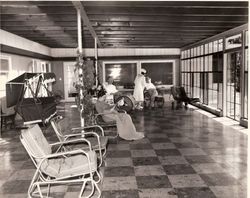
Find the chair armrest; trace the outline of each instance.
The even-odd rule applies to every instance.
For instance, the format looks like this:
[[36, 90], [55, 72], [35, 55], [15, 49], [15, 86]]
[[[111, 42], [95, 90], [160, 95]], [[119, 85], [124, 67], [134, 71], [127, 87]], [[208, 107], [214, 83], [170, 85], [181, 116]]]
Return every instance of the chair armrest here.
[[63, 152], [56, 153], [48, 155], [45, 156], [44, 159], [48, 159], [60, 157], [60, 156], [65, 157], [65, 155], [72, 155], [79, 154], [83, 154], [87, 156], [88, 156], [88, 153], [85, 151], [81, 149], [78, 149], [74, 150]]
[[[98, 125], [93, 125], [93, 126], [79, 127], [73, 128], [71, 129], [74, 134], [76, 130], [77, 131], [81, 131], [87, 129], [91, 129], [95, 128], [100, 130], [101, 131], [101, 135], [104, 136], [104, 131], [102, 127]], [[85, 133], [87, 132], [82, 132]]]
[[58, 146], [60, 147], [56, 150], [58, 151], [61, 147], [66, 145], [69, 144], [75, 143], [79, 143], [83, 142], [88, 144], [89, 150], [92, 150], [90, 142], [86, 139], [82, 137], [81, 138], [72, 140], [68, 140], [61, 142], [54, 143], [49, 145], [54, 146]]
[[86, 136], [90, 135], [91, 136], [95, 136], [97, 139], [98, 145], [100, 145], [100, 138], [98, 134], [94, 132], [84, 132], [83, 133], [79, 133], [67, 135], [65, 137], [66, 141], [67, 140], [71, 138], [77, 137], [78, 136], [82, 136], [80, 137], [84, 136], [84, 139], [88, 139], [87, 138]]

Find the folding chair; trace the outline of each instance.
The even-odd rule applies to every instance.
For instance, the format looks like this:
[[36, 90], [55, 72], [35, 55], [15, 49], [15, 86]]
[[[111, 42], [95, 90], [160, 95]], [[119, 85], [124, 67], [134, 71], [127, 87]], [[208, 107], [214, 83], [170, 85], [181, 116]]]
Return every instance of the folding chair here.
[[[51, 119], [51, 124], [54, 131], [59, 140], [59, 141], [63, 142], [67, 140], [78, 139], [82, 137], [83, 137], [89, 141], [93, 150], [98, 151], [100, 160], [99, 166], [102, 166], [101, 165], [103, 161], [103, 157], [105, 156], [108, 142], [108, 137], [105, 137], [104, 134], [103, 128], [97, 125], [89, 126], [85, 127], [69, 128], [69, 122], [68, 118], [63, 118], [62, 116], [58, 116]], [[77, 147], [83, 149], [83, 150], [87, 149], [87, 148], [86, 144], [78, 144]]]
[[[27, 129], [21, 131], [20, 139], [36, 168], [35, 173], [31, 181], [28, 191], [28, 197], [35, 197], [33, 196], [44, 197], [43, 187], [47, 187], [47, 196], [49, 196], [50, 190], [50, 186], [54, 184], [65, 184], [63, 185], [81, 183], [81, 189], [79, 195], [80, 198], [84, 193], [86, 184], [90, 182], [91, 188], [91, 192], [86, 196], [83, 197], [91, 197], [94, 193], [96, 189], [98, 193], [97, 197], [101, 197], [101, 192], [97, 184], [97, 183], [101, 181], [101, 177], [97, 169], [97, 157], [95, 151], [92, 150], [89, 141], [84, 138], [50, 144], [47, 141], [38, 125], [34, 125]], [[67, 144], [73, 144], [77, 142], [85, 142], [89, 147], [89, 151], [84, 151], [80, 149], [68, 151], [60, 152], [62, 147]], [[57, 151], [56, 153], [52, 153], [53, 147], [58, 147]], [[95, 181], [94, 179], [94, 174], [97, 174], [99, 180]]]

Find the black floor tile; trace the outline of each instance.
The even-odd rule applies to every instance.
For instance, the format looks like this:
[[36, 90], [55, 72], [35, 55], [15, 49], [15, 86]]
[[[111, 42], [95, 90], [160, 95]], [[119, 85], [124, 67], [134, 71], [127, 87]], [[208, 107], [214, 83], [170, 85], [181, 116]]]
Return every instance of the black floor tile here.
[[208, 186], [228, 186], [237, 185], [238, 183], [236, 179], [230, 175], [226, 173], [214, 173], [212, 174], [200, 174], [200, 177], [206, 182]]
[[164, 169], [167, 175], [173, 175], [188, 174], [196, 174], [196, 172], [190, 165], [184, 164], [177, 164], [175, 165], [167, 165], [163, 166]]
[[130, 149], [133, 150], [143, 150], [146, 149], [144, 150], [151, 149], [152, 149], [152, 145], [150, 144], [130, 144]]
[[131, 157], [131, 155], [130, 151], [124, 150], [114, 150], [116, 151], [111, 151], [107, 153], [107, 157], [110, 158], [120, 158]]
[[214, 160], [210, 157], [207, 155], [194, 155], [192, 156], [185, 156], [186, 160], [191, 164], [196, 163], [214, 163]]
[[139, 189], [150, 188], [171, 188], [171, 183], [169, 181], [168, 177], [164, 175], [159, 175], [161, 176], [138, 176], [136, 177], [137, 185]]
[[138, 190], [123, 190], [119, 191], [103, 191], [102, 194], [102, 198], [139, 198]]
[[125, 176], [123, 177], [128, 176], [133, 176], [135, 175], [134, 170], [134, 168], [132, 167], [124, 166], [122, 167], [106, 167], [104, 173], [104, 177], [118, 177]]
[[151, 165], [157, 165], [161, 164], [158, 158], [156, 157], [137, 157], [132, 159], [133, 161], [133, 165], [136, 166]]
[[151, 143], [161, 143], [172, 142], [167, 138], [147, 138], [149, 139]]
[[214, 194], [209, 188], [205, 187], [200, 187], [202, 188], [197, 187], [195, 188], [181, 188], [175, 189], [177, 194], [178, 198], [216, 198], [216, 196]]
[[199, 146], [198, 146], [194, 143], [188, 142], [184, 142], [186, 143], [174, 143], [177, 148], [199, 148]]
[[155, 150], [155, 151], [158, 157], [159, 156], [177, 156], [181, 155], [181, 154], [178, 149], [157, 149], [159, 150]]

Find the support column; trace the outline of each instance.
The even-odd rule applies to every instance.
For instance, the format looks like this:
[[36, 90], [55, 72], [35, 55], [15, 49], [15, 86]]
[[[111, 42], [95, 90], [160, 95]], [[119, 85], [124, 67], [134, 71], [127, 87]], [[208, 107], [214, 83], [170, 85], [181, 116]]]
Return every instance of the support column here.
[[[227, 61], [228, 63], [227, 58], [227, 53], [224, 53], [225, 51], [223, 48], [223, 117], [226, 117], [227, 113]], [[225, 38], [224, 40], [224, 47], [225, 45]]]
[[244, 127], [244, 117], [245, 101], [245, 86], [248, 86], [246, 85], [245, 84], [245, 75], [244, 73], [246, 65], [245, 64], [245, 55], [246, 57], [245, 52], [245, 32], [244, 30], [241, 34], [242, 40], [242, 46], [241, 50], [242, 50], [241, 58], [241, 62], [240, 79], [240, 101], [241, 105], [240, 118], [240, 125], [243, 125]]
[[[82, 53], [82, 31], [81, 16], [81, 12], [79, 8], [77, 10], [77, 19], [78, 35], [78, 49], [80, 56]], [[81, 127], [84, 127], [84, 119], [82, 115], [83, 115], [84, 107], [82, 102], [83, 100], [83, 91], [81, 87], [80, 89], [79, 97], [80, 99], [80, 117]], [[83, 72], [82, 65], [81, 66], [79, 69], [79, 82], [82, 83], [83, 83], [83, 74], [82, 76]], [[82, 62], [79, 64], [83, 64]]]
[[82, 52], [82, 30], [81, 26], [82, 28], [81, 19], [81, 13], [79, 7], [77, 10], [77, 21], [78, 35], [78, 49], [81, 54]]
[[94, 40], [95, 42], [95, 75], [96, 73], [95, 80], [95, 85], [98, 86], [98, 54], [97, 43], [97, 39], [96, 36]]

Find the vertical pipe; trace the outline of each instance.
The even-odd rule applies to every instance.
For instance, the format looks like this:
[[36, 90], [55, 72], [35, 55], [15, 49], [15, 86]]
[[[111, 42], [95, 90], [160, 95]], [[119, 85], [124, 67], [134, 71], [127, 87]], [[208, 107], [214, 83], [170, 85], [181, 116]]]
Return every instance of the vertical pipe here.
[[[248, 185], [247, 192], [247, 198], [250, 198], [250, 187], [249, 189], [250, 183], [250, 136], [248, 132], [248, 153], [247, 158], [248, 156], [247, 165], [248, 163], [247, 174], [247, 187]], [[248, 65], [245, 66], [248, 68], [248, 74], [247, 79], [248, 77], [248, 82], [246, 86], [249, 86], [247, 87], [248, 91], [248, 99], [247, 97], [248, 103], [248, 119], [249, 121], [250, 114], [250, 104], [249, 106], [250, 90], [249, 81], [250, 77], [249, 66], [249, 61], [250, 53], [249, 48], [246, 55], [245, 53], [245, 56], [248, 56], [244, 58], [247, 58], [248, 57], [248, 62], [245, 63], [248, 63]], [[249, 45], [249, 40], [247, 43], [248, 47]], [[249, 34], [249, 31], [247, 31], [246, 34]], [[248, 123], [248, 129], [249, 127], [249, 122]], [[248, 131], [249, 133], [249, 130]]]
[[77, 10], [77, 20], [78, 34], [78, 47], [79, 53], [82, 53], [82, 32], [81, 25], [82, 27], [81, 22], [81, 13], [79, 7]]
[[228, 63], [227, 58], [227, 53], [225, 53], [226, 44], [226, 40], [227, 39], [223, 38], [223, 116], [226, 117], [227, 115], [227, 61]]
[[97, 48], [97, 40], [96, 36], [94, 40], [95, 42], [95, 72], [96, 76], [95, 77], [95, 84], [97, 87], [98, 83], [98, 64], [97, 60], [98, 56], [97, 58], [98, 53]]
[[245, 77], [244, 73], [246, 65], [245, 67], [245, 31], [243, 31], [241, 35], [242, 37], [242, 46], [241, 50], [242, 48], [241, 60], [240, 81], [240, 99], [241, 107], [240, 116], [240, 120], [244, 118], [244, 113], [245, 105], [244, 100], [245, 102], [245, 86], [248, 86], [246, 85], [245, 84]]
[[[78, 47], [79, 53], [81, 56], [82, 52], [82, 30], [81, 26], [82, 28], [81, 19], [81, 13], [79, 7], [77, 10], [77, 19], [78, 35]], [[83, 115], [84, 107], [82, 103], [83, 95], [83, 91], [81, 87], [80, 90], [79, 96], [80, 100], [80, 119], [81, 127], [84, 127], [84, 120]], [[81, 75], [83, 71], [81, 67], [79, 69], [79, 76], [81, 76], [79, 80], [80, 83], [83, 83], [83, 76]], [[81, 62], [80, 64], [82, 64]]]

